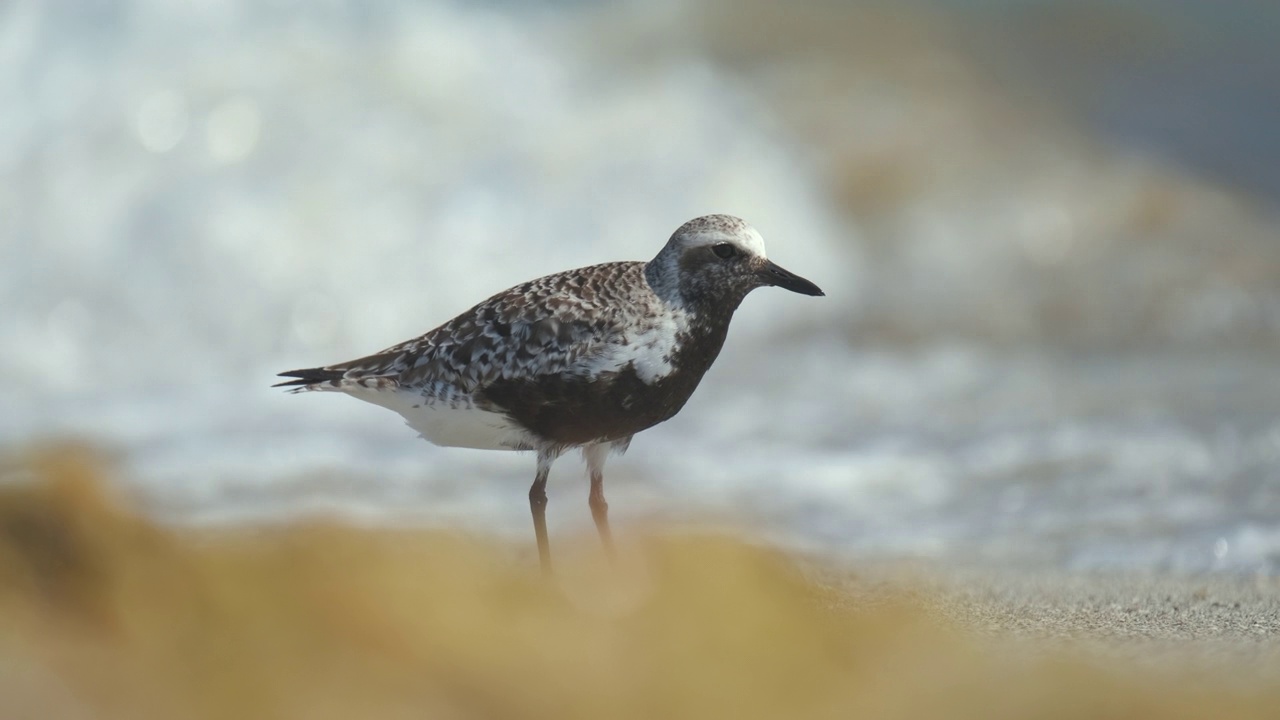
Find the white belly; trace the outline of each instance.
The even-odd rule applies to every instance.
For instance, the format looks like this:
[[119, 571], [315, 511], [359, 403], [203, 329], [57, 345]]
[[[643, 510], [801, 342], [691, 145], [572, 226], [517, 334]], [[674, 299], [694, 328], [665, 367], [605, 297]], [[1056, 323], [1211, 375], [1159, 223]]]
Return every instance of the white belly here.
[[526, 432], [504, 415], [465, 405], [456, 406], [431, 400], [416, 392], [354, 388], [346, 391], [355, 398], [393, 410], [404, 418], [407, 425], [416, 431], [425, 439], [439, 446], [502, 450], [532, 449], [538, 443]]

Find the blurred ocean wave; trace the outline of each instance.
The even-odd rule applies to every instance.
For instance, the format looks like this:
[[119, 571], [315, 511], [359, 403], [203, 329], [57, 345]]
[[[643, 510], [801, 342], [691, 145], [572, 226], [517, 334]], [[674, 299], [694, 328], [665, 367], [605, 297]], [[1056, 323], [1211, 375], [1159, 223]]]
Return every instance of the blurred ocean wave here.
[[[804, 14], [770, 3], [751, 4], [751, 11], [728, 14], [726, 4], [712, 4], [703, 19], [709, 53], [741, 76], [806, 141], [832, 201], [864, 231], [858, 236], [874, 271], [864, 274], [866, 301], [851, 318], [856, 338], [880, 333], [888, 340], [927, 341], [941, 335], [1004, 345], [1023, 342], [1075, 348], [1278, 346], [1280, 329], [1280, 228], [1262, 206], [1180, 171], [1175, 164], [1091, 139], [1055, 102], [1063, 99], [1052, 87], [1029, 88], [1006, 79], [1014, 71], [992, 72], [993, 57], [970, 49], [1002, 36], [1000, 26], [975, 26], [974, 17], [871, 9], [836, 3], [816, 3]], [[1265, 65], [1253, 77], [1263, 89], [1271, 84]], [[1133, 17], [1158, 24], [1161, 13]], [[1125, 33], [1110, 40], [1122, 45], [1131, 37]], [[1195, 98], [1187, 98], [1188, 114], [1195, 113]], [[1111, 17], [1099, 8], [1101, 27]], [[1098, 49], [1081, 43], [1082, 53]]]
[[[190, 518], [246, 518], [317, 508], [525, 533], [527, 457], [429, 447], [383, 411], [340, 398], [286, 398], [265, 387], [279, 369], [352, 358], [425, 331], [488, 294], [532, 276], [593, 262], [650, 256], [681, 221], [710, 211], [743, 215], [764, 232], [772, 256], [829, 290], [821, 302], [761, 290], [745, 303], [721, 360], [679, 418], [639, 437], [634, 454], [611, 465], [611, 497], [620, 516], [718, 513], [758, 521], [759, 531], [832, 552], [904, 552], [1012, 562], [1279, 570], [1279, 393], [1270, 361], [1280, 344], [1280, 229], [1260, 205], [1157, 159], [1104, 144], [1054, 101], [1070, 96], [1011, 85], [975, 47], [1000, 29], [959, 22], [973, 9], [747, 2], [575, 4], [145, 2], [53, 3], [15, 0], [0, 13], [0, 399], [0, 438], [9, 444], [56, 434], [80, 434], [124, 448], [155, 510]], [[579, 468], [563, 462], [553, 492], [553, 523], [586, 522]]]

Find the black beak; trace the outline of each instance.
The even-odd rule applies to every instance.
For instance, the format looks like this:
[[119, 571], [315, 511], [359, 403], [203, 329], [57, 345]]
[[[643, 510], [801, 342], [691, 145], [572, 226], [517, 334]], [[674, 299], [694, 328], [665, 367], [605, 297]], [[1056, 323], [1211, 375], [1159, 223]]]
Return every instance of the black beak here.
[[825, 296], [824, 292], [815, 284], [784, 269], [771, 261], [766, 260], [764, 265], [757, 271], [757, 275], [764, 284], [780, 287], [801, 294], [811, 296]]

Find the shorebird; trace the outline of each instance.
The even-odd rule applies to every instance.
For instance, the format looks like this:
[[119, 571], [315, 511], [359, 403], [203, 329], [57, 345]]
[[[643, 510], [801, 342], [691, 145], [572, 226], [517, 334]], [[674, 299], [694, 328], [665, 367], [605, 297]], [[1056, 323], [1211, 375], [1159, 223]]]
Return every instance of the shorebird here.
[[549, 275], [500, 292], [426, 334], [365, 357], [332, 365], [279, 373], [292, 392], [335, 391], [396, 411], [425, 439], [440, 446], [536, 451], [536, 471], [529, 497], [541, 567], [549, 575], [552, 565], [545, 520], [547, 477], [554, 460], [569, 449], [580, 448], [590, 473], [589, 505], [605, 552], [612, 561], [614, 552], [603, 487], [603, 468], [609, 452], [624, 453], [635, 434], [670, 419], [683, 407], [722, 348], [732, 315], [748, 293], [761, 286], [776, 286], [809, 296], [823, 296], [819, 287], [767, 260], [761, 235], [743, 220], [727, 215], [708, 215], [691, 220], [678, 228], [650, 262], [612, 262]]

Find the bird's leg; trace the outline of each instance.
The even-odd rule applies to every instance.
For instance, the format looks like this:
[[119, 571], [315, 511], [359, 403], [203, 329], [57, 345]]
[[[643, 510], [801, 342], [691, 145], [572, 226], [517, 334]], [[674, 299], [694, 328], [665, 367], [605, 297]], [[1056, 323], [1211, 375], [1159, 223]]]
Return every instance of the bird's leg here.
[[584, 449], [584, 456], [587, 462], [590, 476], [590, 483], [589, 506], [607, 557], [612, 564], [616, 559], [611, 532], [608, 520], [608, 504], [605, 498], [603, 488], [603, 467], [609, 447], [605, 444], [597, 444]]
[[545, 512], [547, 503], [546, 486], [549, 472], [556, 455], [548, 452], [539, 451], [537, 461], [537, 469], [534, 481], [529, 492], [529, 497], [541, 567], [544, 576], [550, 576], [552, 572], [548, 535], [546, 527]]
[[589, 502], [593, 517], [605, 552], [610, 562], [615, 562], [616, 558], [608, 518], [608, 505], [603, 492], [603, 477], [601, 472], [593, 472], [591, 476], [591, 486]]

